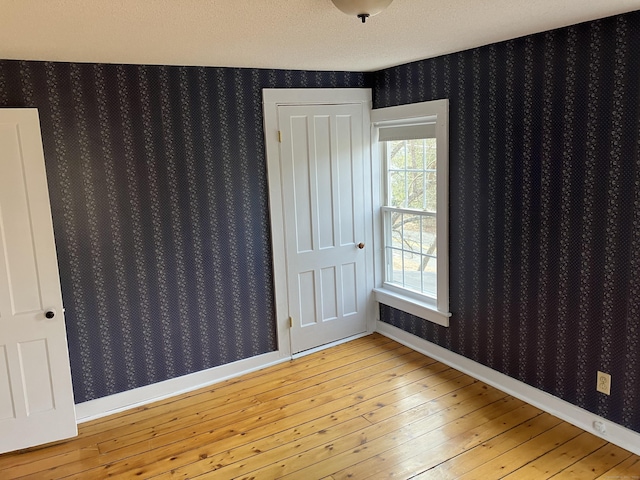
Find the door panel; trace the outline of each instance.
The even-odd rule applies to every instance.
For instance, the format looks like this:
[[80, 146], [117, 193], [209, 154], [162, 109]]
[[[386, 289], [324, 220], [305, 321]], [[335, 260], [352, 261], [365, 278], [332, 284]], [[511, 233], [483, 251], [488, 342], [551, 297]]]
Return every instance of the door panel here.
[[18, 355], [20, 366], [20, 373], [23, 381], [23, 385], [25, 393], [25, 403], [26, 411], [28, 416], [33, 414], [47, 411], [55, 408], [52, 388], [51, 367], [50, 360], [48, 353], [47, 339], [39, 339], [32, 341], [22, 342], [18, 344]]
[[40, 295], [33, 241], [26, 241], [34, 238], [28, 206], [27, 193], [23, 176], [22, 162], [23, 158], [20, 152], [19, 130], [13, 124], [0, 124], [0, 143], [3, 147], [2, 174], [0, 178], [0, 187], [4, 199], [11, 199], [11, 203], [0, 210], [0, 238], [3, 248], [1, 252], [4, 275], [8, 290], [6, 293], [10, 308], [9, 314], [16, 314], [42, 310], [42, 303]]
[[[312, 207], [311, 200], [311, 187], [308, 183], [310, 178], [309, 164], [306, 162], [301, 162], [293, 171], [294, 178], [293, 183], [299, 187], [295, 189], [293, 201], [295, 216], [295, 237], [297, 240], [297, 253], [308, 252], [313, 250], [313, 235], [311, 211]], [[307, 135], [307, 117], [292, 117], [290, 120], [291, 134], [297, 141], [291, 145], [296, 150], [291, 153], [296, 158], [304, 156], [308, 150], [309, 147]]]
[[341, 265], [342, 281], [342, 289], [344, 293], [342, 297], [343, 303], [343, 311], [344, 315], [348, 315], [357, 314], [358, 308], [356, 301], [358, 296], [357, 281], [356, 282], [357, 277], [356, 270], [357, 272], [357, 267], [355, 263]]
[[[333, 248], [335, 244], [334, 239], [334, 210], [333, 197], [328, 193], [332, 191], [333, 175], [331, 162], [322, 160], [331, 158], [331, 147], [330, 116], [313, 116], [313, 124], [312, 137], [314, 141], [312, 155], [304, 157], [297, 157], [302, 162], [296, 163], [295, 167], [300, 164], [308, 163], [312, 164], [310, 181], [318, 185], [314, 197], [317, 214], [317, 223], [316, 228], [319, 238], [319, 249]], [[313, 176], [315, 172], [315, 183]]]
[[[0, 115], [0, 236], [0, 453], [67, 438], [77, 434], [74, 405], [61, 294], [44, 162], [37, 111], [33, 109], [1, 109]], [[55, 313], [51, 319], [46, 317], [46, 310]]]
[[322, 287], [321, 293], [322, 303], [322, 321], [331, 320], [337, 318], [338, 314], [337, 301], [338, 294], [336, 280], [336, 268], [334, 266], [321, 269]]
[[346, 105], [278, 106], [278, 120], [282, 135], [281, 154], [289, 308], [292, 317], [291, 342], [293, 354], [366, 331], [365, 292], [365, 253], [356, 245], [364, 240], [364, 223], [363, 130], [361, 106], [357, 104]]
[[337, 145], [336, 160], [337, 179], [338, 187], [336, 192], [340, 206], [338, 222], [339, 228], [339, 246], [353, 245], [363, 240], [362, 232], [358, 232], [360, 239], [356, 240], [356, 225], [361, 225], [362, 221], [356, 223], [357, 208], [361, 208], [359, 214], [362, 215], [362, 204], [354, 200], [359, 197], [361, 202], [362, 188], [357, 188], [354, 192], [354, 180], [353, 176], [354, 164], [353, 152], [354, 148], [353, 141], [354, 132], [351, 125], [352, 117], [336, 116], [336, 141]]
[[298, 284], [297, 295], [298, 299], [304, 299], [304, 301], [298, 300], [299, 312], [299, 320], [302, 327], [316, 324], [316, 301], [315, 278], [315, 271], [307, 271], [298, 274]]

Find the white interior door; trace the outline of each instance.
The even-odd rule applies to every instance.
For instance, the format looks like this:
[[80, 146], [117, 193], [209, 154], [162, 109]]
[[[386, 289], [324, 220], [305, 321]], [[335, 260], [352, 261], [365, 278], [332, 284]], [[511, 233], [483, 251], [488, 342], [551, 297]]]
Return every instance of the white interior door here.
[[0, 453], [71, 437], [77, 434], [75, 412], [61, 294], [38, 115], [36, 109], [0, 109]]
[[365, 246], [364, 162], [362, 105], [358, 104], [340, 105], [278, 105], [278, 121], [281, 137], [282, 196], [284, 207], [285, 241], [289, 311], [292, 323], [290, 332], [292, 354], [365, 332], [367, 328], [366, 313]]

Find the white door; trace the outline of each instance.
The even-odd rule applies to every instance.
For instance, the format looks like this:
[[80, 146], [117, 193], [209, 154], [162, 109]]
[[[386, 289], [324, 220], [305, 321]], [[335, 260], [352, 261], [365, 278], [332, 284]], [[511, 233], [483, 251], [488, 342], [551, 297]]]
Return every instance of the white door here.
[[38, 115], [36, 109], [0, 109], [0, 453], [75, 436], [77, 432], [62, 302]]
[[366, 313], [364, 190], [363, 162], [364, 164], [362, 106], [358, 104], [340, 105], [294, 105], [278, 106], [278, 122], [281, 139], [280, 156], [283, 194], [289, 313], [291, 320], [291, 351], [296, 353], [364, 332], [367, 328]]

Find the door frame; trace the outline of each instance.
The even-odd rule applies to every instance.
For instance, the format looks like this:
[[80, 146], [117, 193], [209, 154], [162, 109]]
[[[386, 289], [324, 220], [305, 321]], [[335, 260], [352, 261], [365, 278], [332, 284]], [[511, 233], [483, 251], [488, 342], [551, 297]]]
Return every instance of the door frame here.
[[[373, 248], [365, 248], [365, 271], [366, 291], [365, 310], [367, 329], [365, 335], [374, 332], [376, 324], [376, 302], [372, 292], [374, 285], [374, 252], [378, 246], [374, 239], [373, 225], [374, 211], [372, 197], [374, 191], [372, 170], [370, 114], [372, 106], [372, 98], [371, 89], [364, 88], [318, 89], [263, 89], [263, 102], [265, 145], [267, 167], [271, 232], [278, 350], [280, 357], [292, 357], [289, 317], [289, 302], [287, 284], [287, 259], [285, 245], [284, 209], [278, 121], [278, 107], [285, 105], [317, 105], [360, 104], [363, 117], [363, 134], [364, 168], [365, 242]], [[297, 355], [303, 355], [317, 350], [313, 349]], [[339, 341], [320, 348], [343, 342]]]

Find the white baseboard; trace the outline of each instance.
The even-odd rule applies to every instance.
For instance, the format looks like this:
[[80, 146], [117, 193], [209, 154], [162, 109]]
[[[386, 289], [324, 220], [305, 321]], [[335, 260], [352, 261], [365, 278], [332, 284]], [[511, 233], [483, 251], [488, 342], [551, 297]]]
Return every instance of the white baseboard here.
[[[386, 323], [378, 321], [376, 331], [398, 342], [490, 385], [603, 439], [640, 456], [640, 433], [636, 432], [574, 405], [561, 399], [467, 358]], [[600, 422], [606, 429], [605, 434], [594, 430], [594, 422]]]
[[277, 351], [257, 356], [160, 382], [101, 398], [81, 403], [75, 405], [76, 413], [76, 420], [78, 424], [130, 409], [201, 388], [260, 369], [313, 353], [371, 334], [373, 332], [366, 332], [290, 356], [284, 355]]
[[76, 404], [76, 412], [77, 424], [92, 420], [176, 395], [201, 388], [266, 367], [290, 360], [290, 356], [284, 357], [276, 351], [186, 375], [105, 397]]
[[296, 359], [304, 356], [324, 350], [341, 344], [349, 342], [353, 340], [367, 336], [373, 333], [367, 331], [362, 333], [339, 340], [307, 350], [297, 353], [292, 355], [291, 359]]

